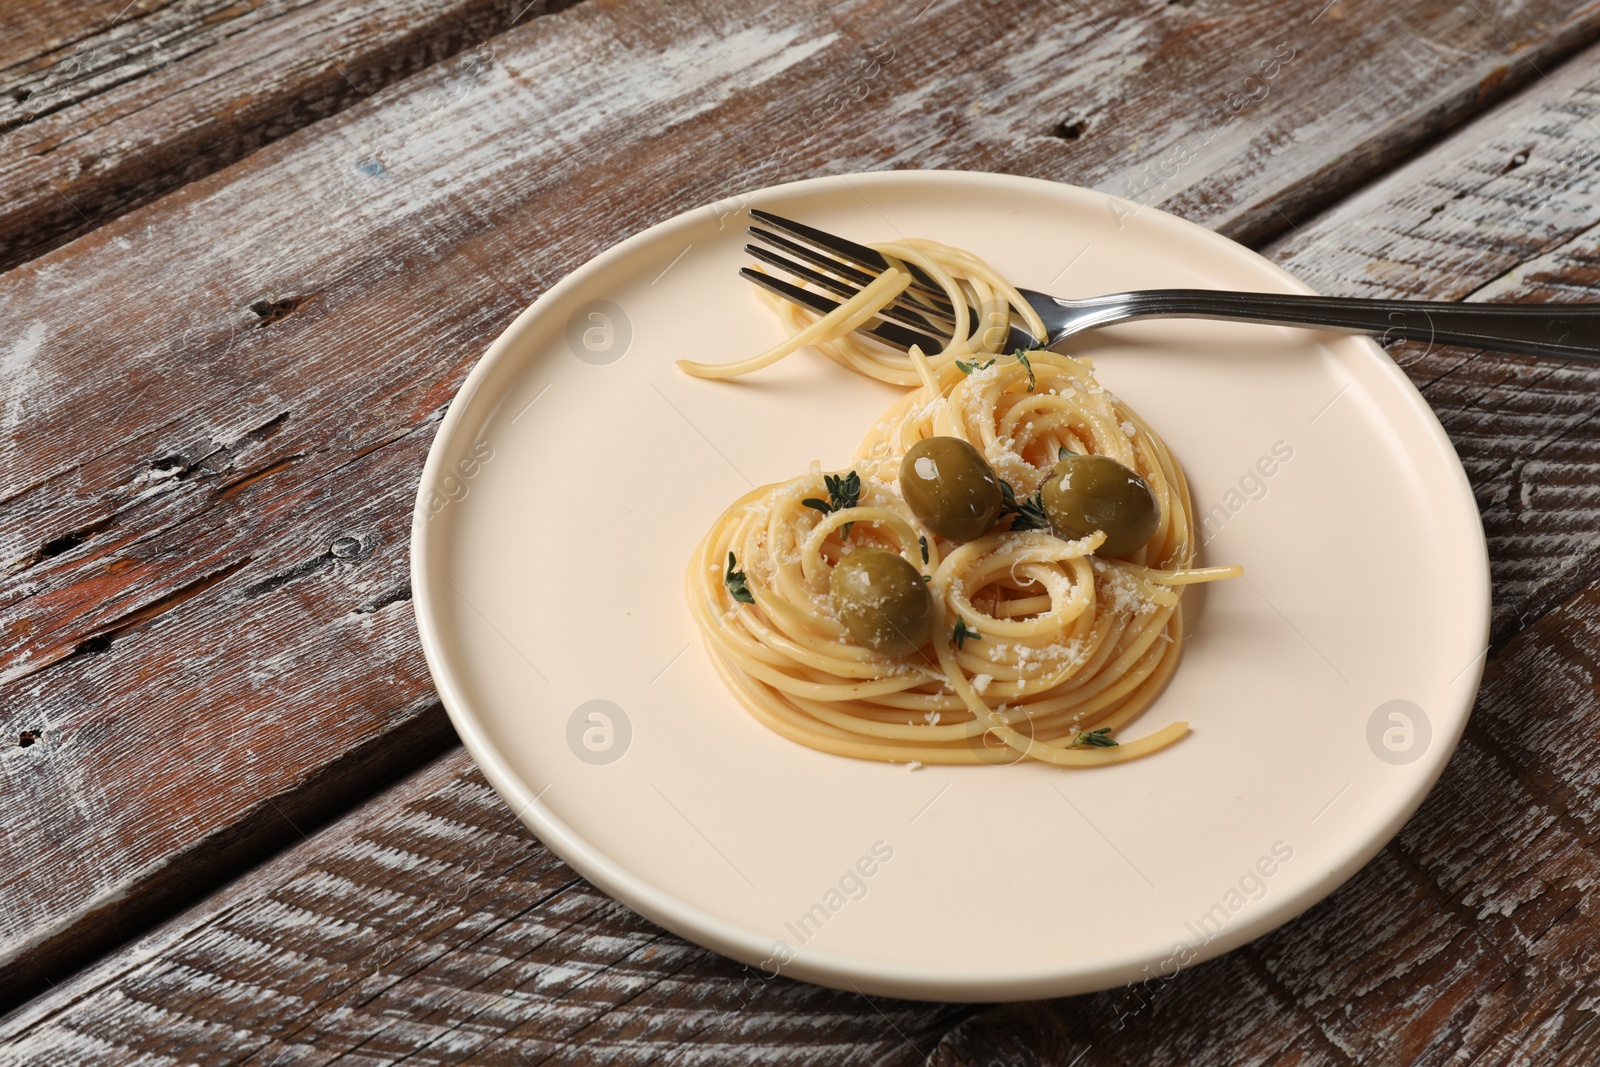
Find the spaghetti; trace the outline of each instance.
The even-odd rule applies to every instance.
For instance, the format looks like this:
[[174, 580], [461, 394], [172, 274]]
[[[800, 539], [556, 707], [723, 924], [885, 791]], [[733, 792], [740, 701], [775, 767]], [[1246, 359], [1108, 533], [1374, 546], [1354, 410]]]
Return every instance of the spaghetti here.
[[[763, 368], [806, 345], [879, 380], [919, 386], [892, 405], [861, 442], [849, 472], [825, 473], [819, 468], [742, 496], [717, 519], [695, 553], [688, 574], [688, 599], [716, 668], [755, 718], [792, 740], [842, 756], [909, 763], [1011, 763], [1027, 758], [1065, 766], [1094, 766], [1133, 759], [1170, 746], [1189, 731], [1179, 722], [1132, 741], [1113, 737], [1151, 704], [1177, 665], [1183, 633], [1178, 601], [1184, 585], [1237, 575], [1239, 567], [1196, 568], [1193, 510], [1182, 472], [1161, 440], [1137, 414], [1096, 382], [1087, 363], [1053, 352], [999, 353], [1012, 314], [1042, 337], [1042, 323], [1014, 289], [974, 256], [925, 240], [877, 245], [892, 264], [860, 294], [824, 317], [772, 298], [791, 337], [763, 354], [729, 365], [681, 364], [688, 373], [720, 378]], [[1103, 532], [1068, 540], [1024, 518], [1060, 457], [1070, 454], [1110, 457], [1142, 477], [1159, 506], [1159, 522], [1143, 546], [1119, 559], [1097, 556]], [[983, 535], [960, 544], [935, 535], [908, 506], [898, 478], [903, 458], [915, 443], [934, 436], [959, 438], [973, 446], [1007, 487], [1008, 514]], [[934, 618], [930, 638], [909, 653], [885, 654], [854, 639], [829, 592], [833, 568], [863, 547], [888, 550], [916, 567], [931, 595]], [[897, 352], [853, 331], [912, 284], [897, 261], [914, 263], [945, 290], [956, 316], [955, 340], [938, 353]]]

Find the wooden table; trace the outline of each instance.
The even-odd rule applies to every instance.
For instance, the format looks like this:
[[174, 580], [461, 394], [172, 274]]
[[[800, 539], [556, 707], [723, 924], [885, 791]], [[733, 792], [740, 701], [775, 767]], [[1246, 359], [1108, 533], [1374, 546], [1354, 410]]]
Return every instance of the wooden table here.
[[779, 180], [873, 168], [942, 167], [1004, 171], [1076, 183], [1177, 213], [1248, 243], [1324, 292], [1484, 300], [1592, 299], [1600, 271], [1600, 5], [1504, 0], [1361, 2], [831, 0], [819, 5], [726, 0], [244, 0], [55, 0], [0, 13], [0, 732], [0, 1062], [8, 1064], [878, 1063], [987, 1064], [1586, 1064], [1600, 1062], [1600, 849], [1600, 367], [1406, 344], [1391, 351], [1437, 411], [1471, 476], [1492, 552], [1495, 608], [1485, 685], [1462, 745], [1423, 809], [1373, 862], [1327, 900], [1272, 935], [1166, 982], [1051, 1002], [992, 1006], [900, 1002], [769, 980], [663, 932], [591, 888], [522, 829], [456, 745], [421, 660], [406, 576], [410, 502], [437, 420], [474, 361], [520, 309], [599, 249], [676, 212]]

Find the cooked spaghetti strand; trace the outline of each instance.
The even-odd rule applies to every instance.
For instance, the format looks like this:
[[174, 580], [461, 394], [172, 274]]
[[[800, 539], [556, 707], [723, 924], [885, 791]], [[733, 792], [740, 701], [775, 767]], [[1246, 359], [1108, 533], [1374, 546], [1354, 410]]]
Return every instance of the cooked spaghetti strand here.
[[[1103, 766], [1158, 752], [1186, 735], [1187, 723], [1172, 723], [1139, 739], [1111, 739], [1154, 701], [1177, 665], [1182, 639], [1180, 597], [1186, 585], [1236, 576], [1240, 567], [1195, 566], [1197, 533], [1187, 483], [1171, 452], [1143, 419], [1096, 382], [1088, 364], [1048, 350], [1004, 355], [1005, 325], [1014, 314], [1041, 337], [1043, 324], [1010, 285], [972, 255], [922, 239], [876, 245], [891, 263], [865, 290], [825, 317], [776, 301], [790, 339], [749, 360], [723, 365], [680, 363], [692, 375], [727, 377], [758, 370], [807, 345], [865, 375], [915, 388], [891, 406], [861, 442], [850, 468], [861, 481], [854, 501], [829, 503], [829, 477], [820, 468], [744, 495], [715, 521], [691, 561], [687, 583], [689, 604], [719, 673], [754, 717], [785, 737], [827, 752], [863, 759], [946, 764], [1006, 764], [1028, 759], [1069, 767]], [[1037, 493], [1063, 451], [1110, 457], [1140, 475], [1159, 504], [1159, 523], [1144, 545], [1121, 559], [1096, 556], [1103, 534], [1069, 540], [1043, 530], [1013, 530], [1004, 518], [977, 540], [954, 544], [920, 524], [902, 495], [897, 475], [908, 448], [933, 436], [957, 437], [974, 446], [1020, 501]], [[849, 552], [880, 548], [911, 563], [927, 583], [936, 615], [931, 639], [910, 653], [891, 656], [856, 643], [830, 598], [830, 576]], [[911, 285], [906, 265], [916, 266], [943, 290], [955, 310], [954, 339], [939, 352], [896, 352], [854, 332]], [[728, 579], [731, 553], [749, 599], [736, 597]]]

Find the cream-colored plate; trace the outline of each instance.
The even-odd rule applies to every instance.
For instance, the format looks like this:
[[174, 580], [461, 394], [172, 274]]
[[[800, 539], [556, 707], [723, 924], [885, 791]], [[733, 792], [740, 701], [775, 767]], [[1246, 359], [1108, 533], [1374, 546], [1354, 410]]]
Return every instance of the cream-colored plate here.
[[464, 743], [513, 810], [548, 846], [596, 885], [665, 927], [768, 973], [902, 997], [995, 1000], [1067, 995], [1171, 973], [1272, 930], [1329, 893], [1372, 857], [1417, 807], [1454, 749], [1474, 698], [1486, 643], [1489, 598], [1485, 542], [1467, 479], [1438, 421], [1403, 374], [1371, 341], [1281, 328], [1189, 321], [1132, 324], [1071, 343], [1164, 436], [1187, 471], [1198, 511], [1210, 517], [1203, 561], [1243, 563], [1247, 577], [1190, 593], [1191, 634], [1173, 683], [1129, 734], [1187, 719], [1194, 733], [1172, 749], [1136, 763], [1088, 772], [1034, 765], [918, 769], [832, 757], [788, 742], [753, 721], [715, 677], [684, 602], [684, 569], [697, 540], [722, 509], [750, 487], [790, 477], [814, 460], [838, 469], [897, 390], [853, 375], [809, 350], [742, 381], [696, 381], [675, 369], [674, 359], [732, 360], [769, 346], [781, 332], [736, 270], [745, 263], [742, 207], [756, 205], [866, 241], [923, 235], [975, 251], [1017, 284], [1070, 295], [1164, 286], [1309, 291], [1258, 255], [1191, 223], [1082, 189], [1017, 177], [957, 172], [877, 172], [782, 185], [668, 220], [601, 254], [538, 299], [489, 349], [448, 411], [423, 473], [413, 540], [413, 592], [423, 643], [439, 692]]

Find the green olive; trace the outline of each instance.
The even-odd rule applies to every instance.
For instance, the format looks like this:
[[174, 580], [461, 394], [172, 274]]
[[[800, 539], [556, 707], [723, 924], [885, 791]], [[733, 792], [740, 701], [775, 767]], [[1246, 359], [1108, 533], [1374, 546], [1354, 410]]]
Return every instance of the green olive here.
[[918, 570], [900, 555], [877, 548], [858, 548], [847, 555], [834, 567], [830, 582], [832, 602], [842, 622], [858, 642], [877, 651], [895, 655], [906, 654], [924, 645], [931, 635], [935, 616], [931, 593]]
[[970, 444], [960, 438], [937, 436], [916, 442], [903, 459], [900, 472], [901, 491], [909, 507], [919, 520], [937, 535], [953, 541], [971, 541], [987, 533], [1002, 511], [1003, 498], [999, 480], [982, 455]]
[[1072, 540], [1102, 530], [1107, 536], [1096, 553], [1110, 557], [1129, 555], [1145, 545], [1159, 526], [1160, 508], [1146, 481], [1134, 471], [1107, 456], [1069, 454], [1058, 462], [1042, 487], [1042, 504], [1056, 535]]

